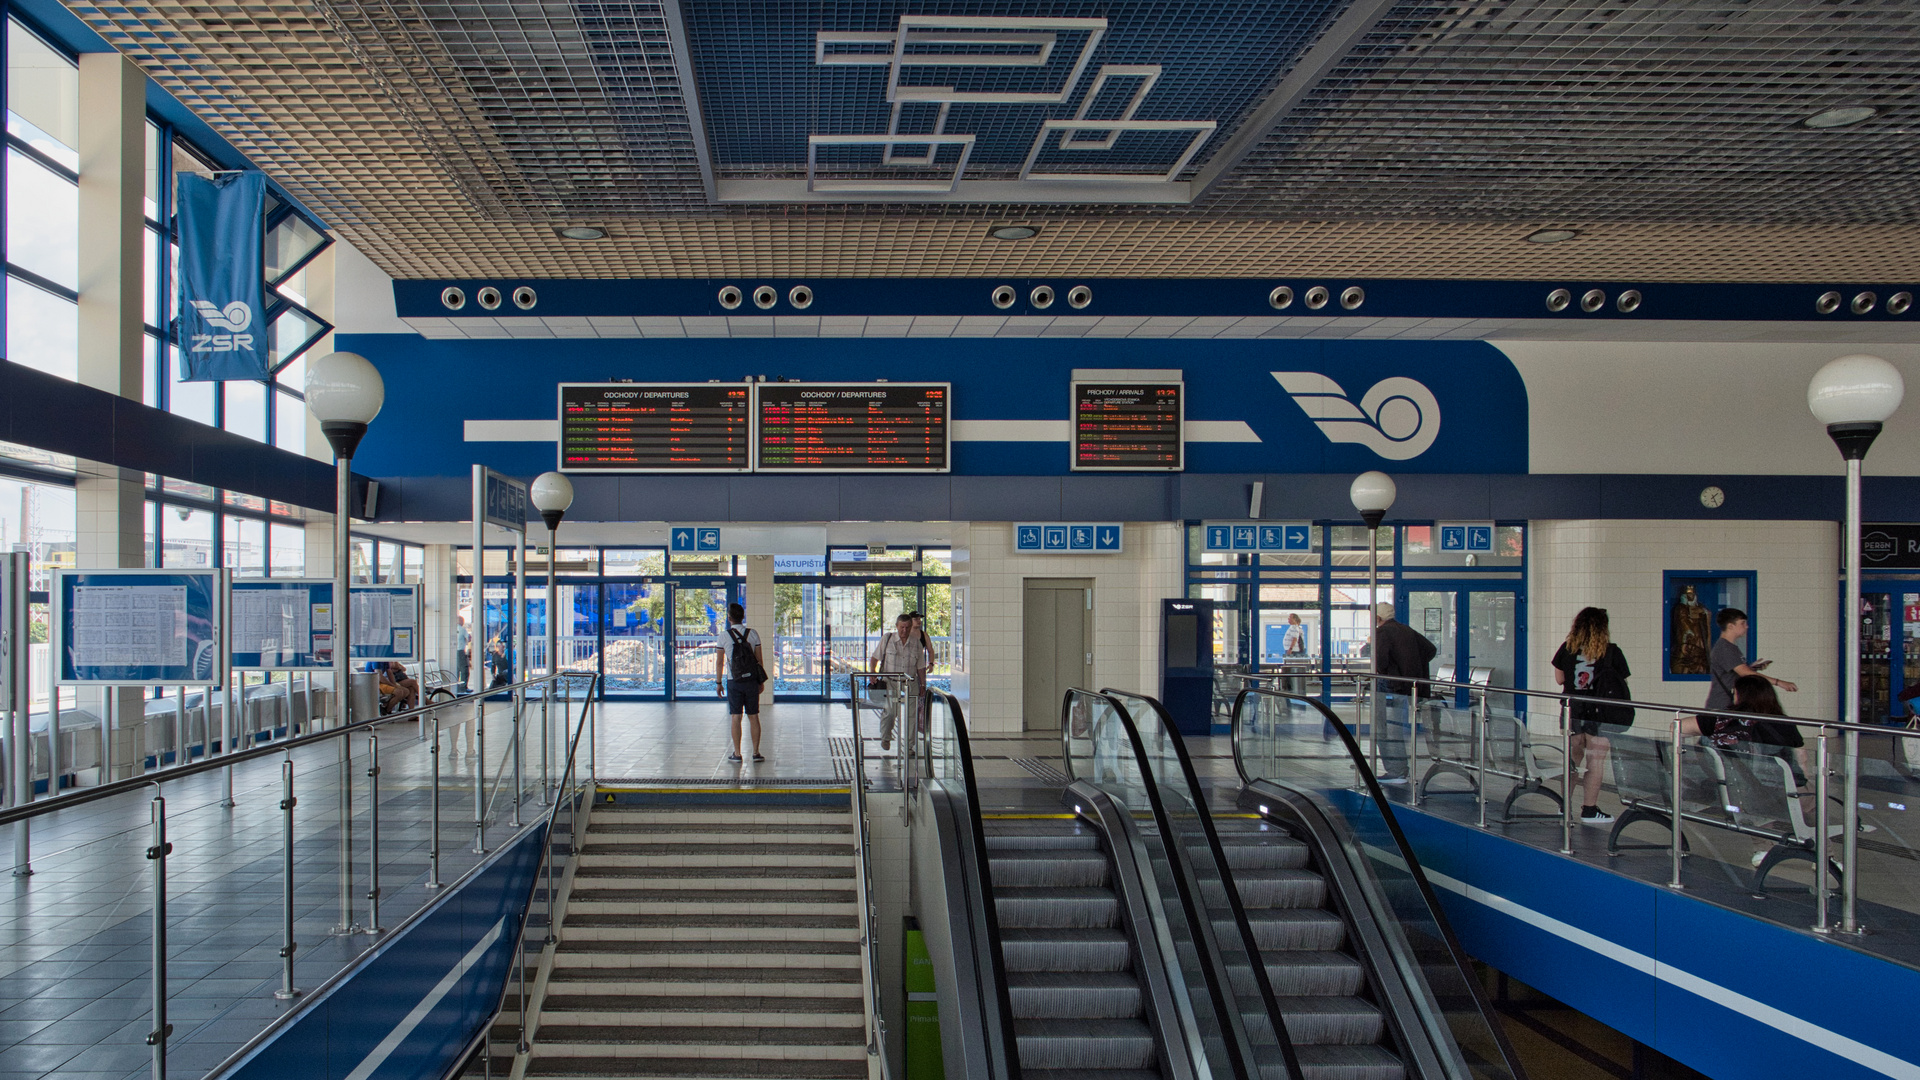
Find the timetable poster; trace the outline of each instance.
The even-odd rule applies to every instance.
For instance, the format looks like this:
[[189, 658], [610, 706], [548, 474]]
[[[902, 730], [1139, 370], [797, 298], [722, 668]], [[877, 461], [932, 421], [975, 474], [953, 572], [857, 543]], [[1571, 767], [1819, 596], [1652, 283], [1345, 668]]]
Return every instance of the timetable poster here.
[[350, 588], [350, 656], [355, 659], [418, 660], [420, 598], [418, 585], [357, 585]]
[[1071, 468], [1077, 471], [1178, 471], [1184, 468], [1183, 382], [1112, 383], [1075, 381], [1072, 385], [1073, 418]]
[[220, 682], [219, 647], [221, 624], [220, 571], [111, 570], [73, 571], [56, 571], [54, 586], [54, 639], [59, 649], [56, 681], [64, 684], [217, 686]]
[[744, 383], [686, 384], [623, 383], [559, 385], [560, 433], [559, 469], [564, 472], [747, 472], [750, 466], [750, 388]]
[[331, 620], [333, 583], [330, 579], [274, 579], [238, 579], [231, 583], [229, 629], [230, 666], [236, 669], [278, 671], [330, 669], [333, 665]]
[[872, 383], [868, 384], [762, 383], [757, 385], [756, 468], [763, 472], [949, 472], [949, 428], [950, 384]]

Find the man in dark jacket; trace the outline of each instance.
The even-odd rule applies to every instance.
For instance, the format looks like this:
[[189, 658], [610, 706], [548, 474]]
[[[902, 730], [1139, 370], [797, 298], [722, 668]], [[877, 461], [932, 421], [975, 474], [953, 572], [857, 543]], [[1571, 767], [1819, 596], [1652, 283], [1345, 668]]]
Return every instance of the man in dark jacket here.
[[[1382, 783], [1407, 783], [1407, 740], [1412, 734], [1411, 724], [1418, 691], [1414, 683], [1387, 678], [1378, 680], [1379, 725], [1381, 774], [1379, 778]], [[1402, 679], [1429, 679], [1429, 665], [1437, 653], [1436, 645], [1423, 635], [1395, 619], [1392, 603], [1379, 603], [1376, 609], [1377, 623], [1374, 641], [1375, 671], [1384, 676], [1396, 676]]]

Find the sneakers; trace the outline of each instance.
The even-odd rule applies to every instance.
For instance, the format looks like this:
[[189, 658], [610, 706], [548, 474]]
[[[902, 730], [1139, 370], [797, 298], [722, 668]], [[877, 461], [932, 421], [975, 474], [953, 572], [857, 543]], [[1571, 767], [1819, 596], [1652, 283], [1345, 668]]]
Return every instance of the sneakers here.
[[1578, 819], [1583, 825], [1598, 826], [1614, 823], [1614, 817], [1602, 811], [1596, 806], [1588, 806], [1581, 809]]
[[765, 759], [762, 754], [757, 752], [752, 755], [752, 760], [756, 763], [764, 762]]
[[743, 760], [741, 754], [737, 752], [730, 752], [727, 756], [727, 761], [734, 763], [738, 763]]
[[1408, 777], [1403, 774], [1394, 774], [1390, 775], [1382, 775], [1376, 778], [1380, 784], [1398, 785], [1404, 785], [1408, 783]]

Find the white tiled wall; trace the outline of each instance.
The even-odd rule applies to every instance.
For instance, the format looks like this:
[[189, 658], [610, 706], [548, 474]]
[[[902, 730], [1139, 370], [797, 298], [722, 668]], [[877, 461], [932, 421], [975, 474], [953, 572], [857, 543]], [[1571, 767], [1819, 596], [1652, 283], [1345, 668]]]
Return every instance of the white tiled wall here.
[[1094, 582], [1094, 683], [1157, 694], [1161, 599], [1180, 595], [1184, 573], [1181, 525], [1162, 522], [1124, 525], [1123, 555], [1032, 555], [1013, 552], [1013, 524], [975, 522], [961, 530], [967, 555], [965, 572], [956, 562], [954, 585], [966, 589], [965, 642], [968, 657], [965, 690], [970, 727], [981, 732], [1013, 732], [1021, 729], [1023, 646], [1023, 584], [1026, 578], [1091, 578]]
[[1669, 681], [1663, 677], [1663, 570], [1756, 570], [1755, 629], [1761, 656], [1776, 661], [1767, 673], [1797, 684], [1798, 693], [1781, 695], [1788, 713], [1811, 718], [1838, 718], [1838, 524], [1826, 522], [1605, 520], [1532, 521], [1530, 532], [1530, 686], [1550, 690], [1555, 686], [1549, 661], [1579, 609], [1590, 604], [1608, 609], [1613, 638], [1626, 653], [1635, 675], [1630, 685], [1636, 698], [1685, 705], [1703, 704], [1708, 685], [1697, 681]]

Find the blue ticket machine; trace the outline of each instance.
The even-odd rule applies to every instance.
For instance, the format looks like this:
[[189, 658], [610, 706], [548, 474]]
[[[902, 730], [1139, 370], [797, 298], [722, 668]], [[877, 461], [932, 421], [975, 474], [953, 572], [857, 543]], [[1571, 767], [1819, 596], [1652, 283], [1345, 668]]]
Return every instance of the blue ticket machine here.
[[1162, 642], [1160, 699], [1180, 732], [1189, 736], [1203, 736], [1211, 734], [1214, 679], [1213, 601], [1201, 599], [1164, 599], [1162, 613]]

